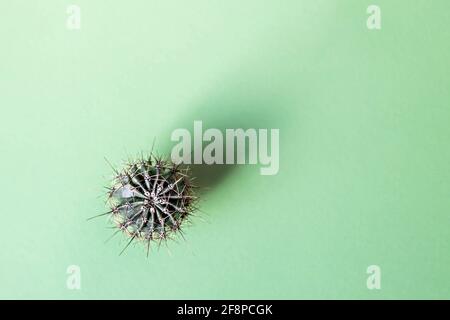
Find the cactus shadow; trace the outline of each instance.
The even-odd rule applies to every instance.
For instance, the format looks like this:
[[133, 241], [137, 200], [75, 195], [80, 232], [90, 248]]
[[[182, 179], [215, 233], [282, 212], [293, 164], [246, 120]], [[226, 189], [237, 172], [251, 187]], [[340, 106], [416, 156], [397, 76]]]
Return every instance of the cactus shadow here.
[[[215, 128], [220, 130], [224, 136], [224, 145], [225, 143], [225, 130], [241, 128], [245, 130], [250, 128], [259, 129], [279, 128], [285, 120], [283, 110], [286, 105], [286, 101], [275, 95], [271, 96], [265, 95], [261, 91], [253, 90], [251, 94], [239, 92], [245, 90], [242, 88], [238, 91], [231, 90], [202, 100], [187, 109], [190, 110], [170, 126], [170, 130], [172, 131], [178, 128], [184, 128], [189, 129], [193, 138], [193, 127], [194, 121], [199, 120], [203, 122], [203, 132], [209, 128]], [[193, 177], [195, 177], [195, 183], [199, 188], [201, 193], [212, 191], [226, 179], [235, 174], [242, 165], [232, 164], [191, 164], [189, 166]], [[171, 132], [167, 132], [165, 136], [170, 138]], [[193, 155], [195, 150], [191, 147], [191, 155]], [[172, 142], [171, 147], [175, 145], [178, 142]], [[171, 149], [167, 149], [167, 154], [170, 154]], [[203, 143], [203, 148], [209, 143]]]

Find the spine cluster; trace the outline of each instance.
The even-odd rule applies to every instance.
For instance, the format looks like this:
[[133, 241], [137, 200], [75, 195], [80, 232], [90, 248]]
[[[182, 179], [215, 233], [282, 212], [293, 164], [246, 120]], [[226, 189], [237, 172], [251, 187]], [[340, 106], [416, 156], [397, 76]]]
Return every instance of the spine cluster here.
[[151, 156], [127, 164], [122, 171], [114, 170], [115, 174], [112, 185], [108, 190], [108, 197], [107, 201], [110, 208], [109, 212], [111, 219], [119, 231], [123, 231], [130, 239], [123, 252], [133, 240], [139, 240], [147, 244], [147, 254], [152, 241], [160, 242], [167, 239], [176, 234], [182, 234], [182, 226], [194, 210], [195, 198], [188, 170], [163, 159]]

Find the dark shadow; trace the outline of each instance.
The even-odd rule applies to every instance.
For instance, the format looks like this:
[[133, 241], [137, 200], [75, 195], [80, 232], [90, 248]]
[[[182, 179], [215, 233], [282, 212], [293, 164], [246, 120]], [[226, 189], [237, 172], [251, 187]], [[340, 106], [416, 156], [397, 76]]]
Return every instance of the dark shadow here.
[[[178, 122], [168, 126], [169, 131], [163, 134], [164, 140], [164, 145], [158, 143], [158, 147], [165, 151], [165, 154], [170, 155], [171, 149], [177, 142], [170, 142], [171, 132], [178, 128], [187, 128], [193, 137], [193, 129], [194, 121], [201, 120], [203, 124], [203, 132], [210, 128], [215, 128], [220, 130], [224, 136], [224, 145], [225, 143], [225, 130], [241, 128], [245, 130], [250, 128], [259, 129], [265, 129], [280, 128], [285, 119], [286, 112], [282, 112], [287, 105], [287, 101], [276, 95], [268, 95], [254, 87], [247, 86], [228, 90], [208, 99], [199, 102], [197, 107], [193, 110], [189, 107], [189, 113], [181, 116]], [[189, 164], [193, 178], [195, 176], [195, 184], [200, 187], [201, 193], [212, 190], [225, 179], [235, 174], [242, 165], [232, 164]], [[203, 143], [204, 148], [209, 142]], [[192, 147], [191, 153], [193, 156], [194, 152]]]
[[[192, 101], [187, 105], [185, 114], [181, 113], [175, 121], [166, 125], [167, 130], [160, 135], [161, 139], [157, 144], [157, 149], [164, 151], [168, 156], [176, 142], [170, 141], [172, 131], [178, 128], [187, 128], [193, 135], [193, 125], [195, 120], [201, 120], [203, 124], [203, 130], [210, 128], [217, 128], [224, 134], [226, 129], [272, 129], [283, 128], [283, 132], [280, 132], [280, 144], [283, 139], [284, 131], [288, 137], [290, 129], [295, 134], [299, 125], [298, 120], [290, 116], [294, 107], [300, 108], [298, 98], [299, 90], [306, 90], [308, 83], [303, 74], [304, 66], [305, 44], [294, 34], [293, 37], [281, 38], [261, 50], [248, 61], [244, 61], [224, 78], [218, 79], [216, 83], [210, 84], [214, 91], [201, 93], [199, 101]], [[225, 179], [235, 174], [242, 165], [203, 165], [191, 165], [193, 176], [197, 177], [197, 184], [204, 190], [213, 190]]]

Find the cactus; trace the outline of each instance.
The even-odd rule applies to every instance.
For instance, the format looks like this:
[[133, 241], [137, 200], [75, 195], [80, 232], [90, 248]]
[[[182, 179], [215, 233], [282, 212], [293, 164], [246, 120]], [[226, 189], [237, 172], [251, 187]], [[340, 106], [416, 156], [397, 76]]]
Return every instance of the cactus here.
[[192, 214], [195, 209], [195, 203], [197, 198], [194, 194], [188, 168], [183, 168], [167, 160], [150, 155], [147, 159], [143, 157], [136, 161], [131, 161], [126, 164], [123, 170], [119, 171], [113, 168], [114, 174], [112, 186], [108, 188], [107, 200], [110, 210], [104, 215], [109, 215], [112, 221], [118, 229], [115, 234], [122, 230], [130, 239], [121, 253], [135, 240], [139, 240], [147, 245], [147, 256], [152, 241], [160, 242], [171, 238], [179, 233], [183, 237], [182, 227]]

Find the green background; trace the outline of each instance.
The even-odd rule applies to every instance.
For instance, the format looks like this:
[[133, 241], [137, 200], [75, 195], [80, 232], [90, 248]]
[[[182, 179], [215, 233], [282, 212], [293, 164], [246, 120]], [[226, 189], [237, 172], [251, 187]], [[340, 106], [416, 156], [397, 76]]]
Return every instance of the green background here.
[[[19, 1], [0, 2], [0, 143], [1, 209], [0, 298], [74, 299], [109, 298], [129, 299], [304, 298], [450, 298], [450, 173], [449, 38], [450, 4], [449, 0], [397, 1], [378, 0], [214, 1], [136, 1], [76, 0], [81, 9], [81, 30], [73, 31], [66, 29], [66, 1]], [[86, 218], [105, 211], [103, 186], [107, 185], [112, 172], [103, 157], [118, 165], [128, 157], [150, 149], [154, 137], [160, 154], [171, 150], [170, 132], [181, 126], [192, 130], [193, 120], [202, 120], [205, 128], [280, 128], [280, 170], [277, 176], [259, 176], [259, 165], [212, 169], [201, 205], [203, 212], [186, 231], [187, 242], [171, 243], [145, 258], [145, 249], [138, 245], [117, 256], [127, 241], [121, 236], [103, 244], [112, 232], [104, 218], [86, 222]], [[381, 6], [383, 28], [377, 32], [366, 29], [367, 8], [371, 3]], [[366, 289], [366, 268], [373, 264], [381, 266], [381, 290]], [[66, 289], [66, 268], [73, 264], [81, 267], [81, 290]]]

